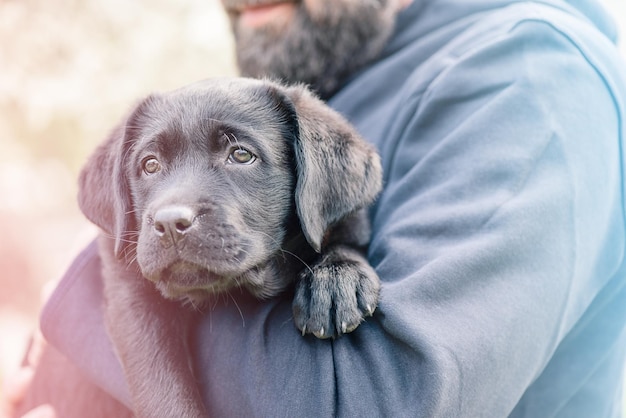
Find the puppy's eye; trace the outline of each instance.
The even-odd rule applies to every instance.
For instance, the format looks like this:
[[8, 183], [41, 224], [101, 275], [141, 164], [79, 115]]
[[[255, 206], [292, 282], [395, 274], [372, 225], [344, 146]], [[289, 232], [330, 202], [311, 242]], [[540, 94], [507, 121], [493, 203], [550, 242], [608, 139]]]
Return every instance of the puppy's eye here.
[[228, 158], [228, 163], [241, 164], [251, 164], [258, 158], [254, 154], [247, 150], [242, 148], [237, 148], [232, 151]]
[[147, 157], [149, 158], [145, 158], [142, 162], [142, 168], [144, 172], [145, 173], [149, 175], [154, 174], [161, 170], [161, 166], [158, 160], [154, 157]]

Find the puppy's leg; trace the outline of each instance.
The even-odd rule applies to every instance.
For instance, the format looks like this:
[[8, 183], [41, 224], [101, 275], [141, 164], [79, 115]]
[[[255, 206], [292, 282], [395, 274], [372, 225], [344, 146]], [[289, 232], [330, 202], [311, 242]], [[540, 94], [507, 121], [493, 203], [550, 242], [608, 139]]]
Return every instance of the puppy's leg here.
[[326, 249], [316, 262], [310, 268], [302, 271], [296, 284], [295, 296], [293, 304], [294, 318], [297, 327], [304, 333], [312, 333], [319, 338], [329, 338], [350, 332], [357, 328], [365, 316], [371, 316], [377, 305], [380, 287], [379, 278], [362, 253], [358, 250], [347, 245], [336, 244]]
[[140, 417], [207, 417], [192, 370], [187, 342], [187, 336], [191, 318], [191, 312], [180, 307], [177, 303], [164, 299], [140, 273], [131, 266], [123, 265], [113, 254], [113, 241], [103, 237], [100, 241], [100, 250], [103, 261], [103, 274], [105, 286], [107, 327], [125, 374], [129, 386], [136, 415]]

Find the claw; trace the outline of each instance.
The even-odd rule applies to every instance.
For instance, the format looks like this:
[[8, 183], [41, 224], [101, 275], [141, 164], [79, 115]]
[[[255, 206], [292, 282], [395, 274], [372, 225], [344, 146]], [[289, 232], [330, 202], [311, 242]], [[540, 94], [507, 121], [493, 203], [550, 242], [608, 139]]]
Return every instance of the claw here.
[[342, 333], [347, 333], [347, 326], [346, 322], [342, 322], [341, 327]]
[[302, 332], [302, 336], [305, 336], [306, 332], [306, 324], [305, 324], [302, 329], [301, 332]]
[[314, 334], [317, 338], [321, 339], [325, 338], [324, 334], [325, 330], [323, 327], [317, 332], [314, 332]]

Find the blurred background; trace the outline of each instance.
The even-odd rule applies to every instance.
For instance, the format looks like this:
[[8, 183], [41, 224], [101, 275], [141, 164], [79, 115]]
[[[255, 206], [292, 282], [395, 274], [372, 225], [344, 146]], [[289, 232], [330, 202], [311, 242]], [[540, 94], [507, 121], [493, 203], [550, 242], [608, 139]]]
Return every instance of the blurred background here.
[[0, 381], [19, 364], [29, 334], [35, 326], [41, 304], [40, 294], [43, 283], [61, 277], [73, 258], [96, 234], [96, 229], [85, 220], [79, 211], [76, 202], [78, 172], [86, 157], [137, 100], [152, 91], [172, 89], [203, 78], [236, 74], [228, 23], [218, 0], [0, 0]]
[[[96, 230], [84, 220], [76, 205], [76, 181], [79, 170], [87, 155], [138, 98], [154, 90], [168, 90], [203, 78], [236, 74], [231, 39], [226, 18], [217, 0], [0, 0], [0, 381], [18, 366], [29, 334], [36, 325], [41, 302], [40, 295], [43, 284], [61, 276], [73, 258], [96, 234]], [[626, 6], [622, 0], [602, 0], [620, 26], [626, 33]]]

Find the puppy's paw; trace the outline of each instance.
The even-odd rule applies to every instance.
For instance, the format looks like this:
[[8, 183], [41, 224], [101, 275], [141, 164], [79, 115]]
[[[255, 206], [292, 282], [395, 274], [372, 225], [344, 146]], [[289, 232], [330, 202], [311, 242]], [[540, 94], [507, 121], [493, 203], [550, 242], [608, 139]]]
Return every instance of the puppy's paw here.
[[344, 247], [335, 247], [330, 252], [325, 254], [309, 268], [303, 270], [297, 282], [293, 306], [294, 322], [303, 335], [309, 332], [319, 338], [330, 338], [353, 331], [362, 321], [364, 317], [372, 315], [377, 306], [380, 287], [379, 279], [376, 273], [363, 256], [355, 250]]

